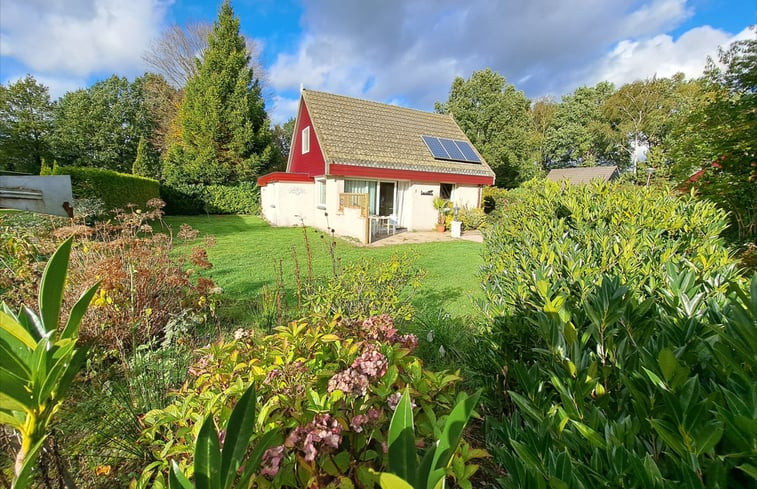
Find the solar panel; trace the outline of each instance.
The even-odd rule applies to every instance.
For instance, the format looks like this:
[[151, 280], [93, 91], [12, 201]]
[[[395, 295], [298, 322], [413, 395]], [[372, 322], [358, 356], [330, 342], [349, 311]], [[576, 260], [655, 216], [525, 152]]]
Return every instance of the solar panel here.
[[479, 157], [476, 153], [472, 148], [468, 142], [456, 140], [455, 142], [457, 146], [461, 152], [464, 156], [465, 160], [466, 161], [474, 163], [482, 163]]
[[436, 158], [443, 159], [450, 159], [449, 155], [440, 142], [438, 138], [424, 135], [422, 137], [432, 155]]
[[449, 155], [450, 159], [458, 161], [465, 161], [466, 159], [463, 154], [458, 148], [454, 141], [450, 139], [438, 138], [441, 144]]

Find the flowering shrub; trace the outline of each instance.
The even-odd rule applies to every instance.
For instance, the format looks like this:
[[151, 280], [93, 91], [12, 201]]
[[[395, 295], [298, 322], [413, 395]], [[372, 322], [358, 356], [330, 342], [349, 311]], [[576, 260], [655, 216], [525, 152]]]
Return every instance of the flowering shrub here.
[[[211, 269], [205, 249], [213, 244], [212, 238], [191, 251], [190, 257], [177, 259], [172, 256], [173, 237], [162, 233], [154, 233], [151, 223], [161, 218], [164, 202], [154, 198], [146, 211], [138, 209], [117, 212], [113, 223], [109, 222], [92, 227], [77, 225], [59, 228], [52, 235], [59, 237], [76, 236], [81, 243], [72, 250], [71, 280], [75, 289], [93, 278], [102, 279], [102, 285], [82, 323], [81, 342], [110, 348], [129, 349], [156, 337], [163, 338], [168, 325], [185, 311], [191, 311], [195, 322], [203, 322], [202, 315], [212, 314], [214, 302], [210, 299], [219, 290], [211, 280], [203, 277], [194, 280], [195, 270]], [[177, 236], [188, 241], [197, 237], [190, 230], [182, 229]], [[73, 300], [73, 294], [66, 299], [67, 303]]]
[[[301, 321], [278, 327], [273, 335], [257, 336], [249, 331], [239, 330], [231, 341], [220, 341], [200, 350], [200, 356], [189, 371], [193, 378], [178, 394], [176, 401], [165, 409], [148, 412], [143, 419], [145, 427], [140, 441], [152, 450], [156, 462], [145, 469], [136, 486], [147, 487], [158, 474], [165, 474], [172, 459], [187, 473], [191, 468], [194, 439], [199, 428], [197, 421], [210, 412], [217, 418], [219, 427], [224, 425], [235, 402], [250, 384], [256, 384], [260, 408], [256, 423], [256, 433], [265, 433], [276, 427], [283, 431], [282, 441], [264, 452], [260, 471], [253, 478], [258, 487], [375, 487], [377, 472], [386, 467], [388, 426], [401, 393], [407, 388], [415, 401], [416, 444], [429, 446], [446, 419], [434, 413], [449, 412], [456, 399], [455, 384], [461, 379], [455, 373], [427, 371], [412, 353], [417, 343], [415, 336], [399, 334], [388, 314], [361, 320]], [[460, 452], [455, 454], [455, 466], [467, 468], [467, 478], [477, 470]], [[471, 453], [463, 443], [465, 454]]]

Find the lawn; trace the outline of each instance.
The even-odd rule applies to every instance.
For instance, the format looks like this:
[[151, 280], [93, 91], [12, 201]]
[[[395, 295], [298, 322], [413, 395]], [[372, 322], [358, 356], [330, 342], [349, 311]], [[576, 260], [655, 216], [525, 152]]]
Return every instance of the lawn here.
[[[274, 228], [256, 216], [182, 216], [164, 218], [176, 233], [181, 223], [187, 223], [205, 235], [214, 235], [218, 243], [207, 251], [213, 267], [206, 275], [212, 277], [230, 299], [248, 300], [256, 297], [263, 286], [275, 286], [276, 266], [281, 262], [285, 286], [290, 293], [295, 288], [293, 253], [294, 248], [304, 277], [306, 273], [306, 248], [302, 228]], [[443, 242], [376, 247], [364, 247], [342, 239], [337, 239], [335, 256], [344, 265], [361, 260], [386, 258], [396, 253], [408, 253], [415, 257], [417, 265], [427, 273], [422, 286], [413, 299], [414, 306], [422, 309], [439, 308], [454, 317], [461, 317], [475, 312], [474, 301], [483, 297], [477, 273], [482, 263], [481, 244], [465, 241]], [[332, 263], [328, 249], [331, 238], [318, 230], [307, 229], [313, 257], [313, 272], [316, 277], [330, 275]]]

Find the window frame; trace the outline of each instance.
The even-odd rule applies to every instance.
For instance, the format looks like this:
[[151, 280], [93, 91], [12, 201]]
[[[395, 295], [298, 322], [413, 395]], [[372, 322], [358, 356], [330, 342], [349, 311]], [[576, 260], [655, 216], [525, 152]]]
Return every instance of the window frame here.
[[301, 151], [303, 155], [310, 152], [310, 126], [307, 126], [301, 130]]
[[319, 209], [326, 209], [327, 191], [327, 181], [324, 177], [323, 179], [316, 179], [316, 207]]

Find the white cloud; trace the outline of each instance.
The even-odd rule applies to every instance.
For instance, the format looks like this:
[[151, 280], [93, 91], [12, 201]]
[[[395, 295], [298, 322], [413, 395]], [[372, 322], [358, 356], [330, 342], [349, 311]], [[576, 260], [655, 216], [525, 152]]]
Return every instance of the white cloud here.
[[157, 35], [170, 0], [34, 0], [12, 0], [3, 2], [0, 24], [0, 56], [12, 58], [27, 67], [29, 71], [50, 76], [86, 77], [95, 73], [135, 74], [144, 68], [141, 56], [151, 40]]
[[307, 3], [301, 23], [306, 33], [294, 52], [280, 54], [269, 70], [269, 83], [279, 92], [296, 90], [302, 82], [306, 87], [383, 101], [402, 100], [413, 107], [431, 111], [434, 101], [446, 99], [454, 76], [468, 77], [474, 71], [489, 67], [501, 73], [532, 97], [548, 94], [563, 94], [580, 85], [606, 79], [625, 81], [657, 74], [663, 77], [681, 70], [691, 76], [701, 73], [707, 55], [730, 38], [729, 34], [708, 27], [693, 29], [675, 40], [666, 34], [688, 19], [694, 13], [687, 0], [577, 0], [568, 2], [557, 0], [470, 0], [464, 4], [454, 0], [388, 0], [381, 2], [356, 2], [344, 0], [314, 0]]
[[606, 56], [593, 65], [581, 79], [591, 84], [604, 80], [611, 81], [618, 86], [635, 80], [653, 77], [669, 77], [679, 72], [683, 73], [689, 78], [701, 75], [708, 56], [716, 57], [718, 45], [724, 47], [737, 40], [748, 38], [752, 31], [745, 29], [740, 33], [733, 35], [705, 26], [691, 29], [674, 41], [670, 35], [661, 34], [642, 41], [623, 40]]

